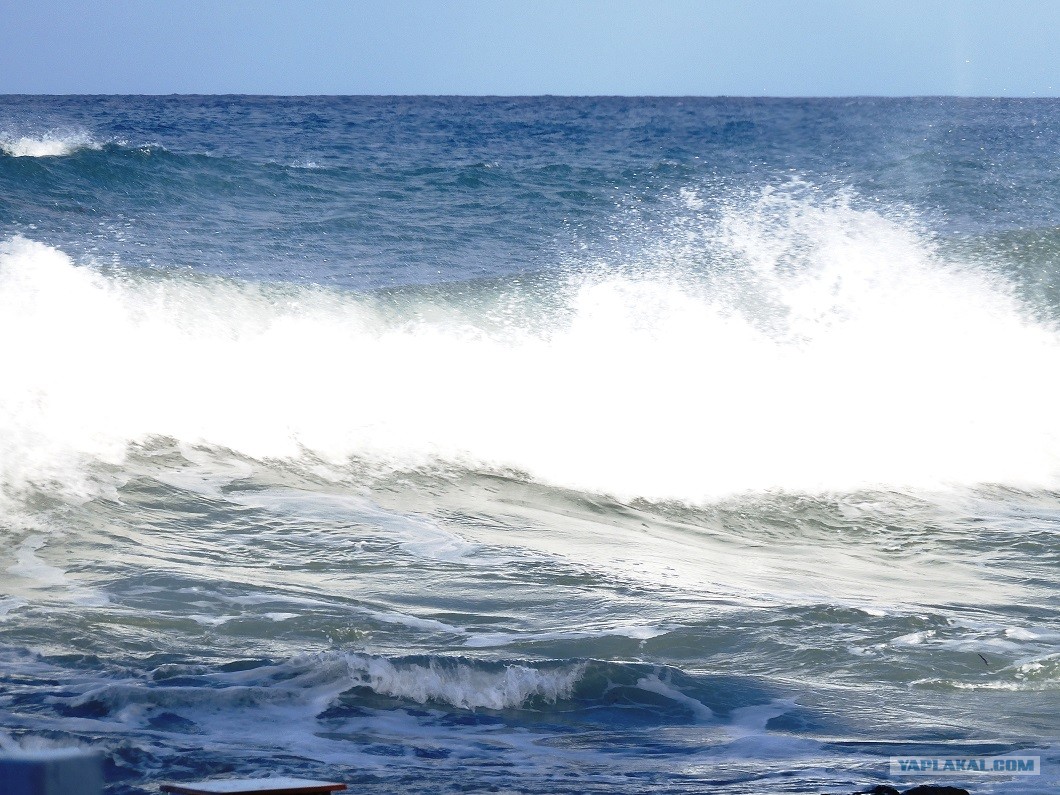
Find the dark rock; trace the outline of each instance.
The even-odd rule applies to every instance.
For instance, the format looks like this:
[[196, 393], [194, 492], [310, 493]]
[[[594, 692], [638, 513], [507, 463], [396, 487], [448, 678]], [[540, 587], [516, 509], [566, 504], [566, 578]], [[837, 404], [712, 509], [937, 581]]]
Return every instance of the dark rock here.
[[935, 785], [921, 785], [902, 792], [890, 785], [877, 785], [871, 789], [861, 790], [850, 795], [971, 795], [968, 791], [960, 788]]

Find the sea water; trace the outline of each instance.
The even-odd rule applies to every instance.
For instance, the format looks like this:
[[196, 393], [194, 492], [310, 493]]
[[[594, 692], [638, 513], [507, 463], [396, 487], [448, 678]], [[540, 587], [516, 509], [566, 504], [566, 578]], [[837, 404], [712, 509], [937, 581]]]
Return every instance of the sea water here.
[[[1060, 780], [1060, 101], [935, 99], [0, 97], [0, 751], [74, 746], [103, 752], [111, 795], [155, 792], [162, 781], [276, 775], [342, 780], [360, 792], [849, 792], [877, 784], [951, 783], [978, 793], [1046, 793]], [[891, 767], [893, 758], [1037, 756], [1039, 775], [925, 774]]]

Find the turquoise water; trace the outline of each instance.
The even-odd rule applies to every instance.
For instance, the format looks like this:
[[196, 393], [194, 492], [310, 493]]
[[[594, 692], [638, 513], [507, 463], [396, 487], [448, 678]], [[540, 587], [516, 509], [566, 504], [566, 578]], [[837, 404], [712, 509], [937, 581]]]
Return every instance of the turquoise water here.
[[[160, 781], [275, 774], [341, 779], [366, 792], [849, 792], [875, 784], [953, 783], [976, 793], [1045, 793], [1057, 784], [1060, 717], [1060, 417], [1060, 105], [1051, 100], [888, 100], [0, 97], [0, 678], [0, 748], [78, 745], [104, 751], [109, 794], [154, 793]], [[891, 757], [1038, 755], [1041, 776], [904, 777], [890, 772]]]

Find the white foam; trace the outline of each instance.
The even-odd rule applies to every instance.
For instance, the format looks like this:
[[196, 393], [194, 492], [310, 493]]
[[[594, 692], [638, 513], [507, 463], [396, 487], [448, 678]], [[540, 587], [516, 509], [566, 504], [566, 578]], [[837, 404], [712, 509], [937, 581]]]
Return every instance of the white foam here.
[[73, 755], [81, 756], [88, 751], [96, 750], [89, 745], [77, 743], [68, 739], [59, 740], [35, 735], [26, 735], [16, 738], [6, 732], [0, 732], [0, 750], [10, 757], [18, 758], [45, 759], [63, 758]]
[[910, 633], [896, 638], [890, 641], [891, 645], [900, 646], [910, 646], [919, 645], [932, 638], [936, 635], [936, 630], [927, 630]]
[[722, 760], [773, 759], [786, 761], [789, 771], [794, 760], [799, 760], [799, 767], [804, 767], [808, 761], [819, 759], [822, 742], [816, 738], [802, 737], [785, 732], [773, 732], [766, 728], [769, 721], [796, 708], [797, 704], [792, 699], [774, 699], [767, 703], [751, 705], [733, 710], [728, 723], [722, 727], [728, 740], [715, 742], [696, 755], [689, 771], [704, 770], [698, 766], [709, 759], [716, 762]]
[[11, 157], [30, 157], [34, 158], [66, 156], [82, 149], [99, 149], [101, 145], [85, 132], [74, 133], [49, 133], [39, 137], [0, 137], [0, 150]]
[[53, 586], [64, 586], [69, 584], [65, 571], [45, 562], [36, 554], [45, 544], [46, 539], [39, 535], [34, 535], [25, 539], [19, 547], [16, 553], [16, 562], [7, 568], [7, 573], [30, 580], [34, 587], [49, 588]]
[[654, 627], [638, 625], [626, 625], [596, 630], [561, 630], [546, 632], [537, 632], [519, 633], [509, 632], [477, 633], [468, 637], [464, 645], [470, 648], [484, 648], [500, 646], [516, 643], [529, 643], [553, 641], [565, 641], [613, 636], [627, 637], [636, 640], [644, 641], [666, 634], [668, 630]]
[[421, 703], [438, 702], [465, 709], [489, 708], [497, 710], [522, 706], [533, 697], [550, 702], [569, 697], [586, 668], [581, 664], [546, 670], [519, 664], [505, 664], [499, 670], [487, 669], [461, 662], [432, 660], [425, 664], [392, 661], [383, 657], [349, 655], [350, 676], [378, 693]]
[[[608, 265], [543, 298], [514, 298], [492, 317], [462, 315], [449, 305], [387, 318], [364, 300], [310, 288], [275, 289], [203, 279], [136, 280], [77, 267], [60, 251], [19, 238], [0, 244], [0, 334], [24, 343], [7, 348], [0, 383], [0, 480], [10, 488], [47, 481], [77, 495], [97, 488], [84, 475], [84, 461], [121, 462], [130, 443], [157, 436], [237, 451], [245, 456], [345, 463], [352, 457], [385, 472], [439, 465], [522, 472], [544, 482], [619, 496], [702, 502], [744, 492], [776, 490], [811, 492], [882, 488], [936, 489], [993, 482], [1031, 488], [1060, 485], [1060, 337], [1053, 325], [1035, 319], [1001, 280], [984, 270], [942, 262], [914, 228], [843, 200], [766, 193], [757, 203], [728, 210], [720, 222], [644, 249], [632, 268]], [[439, 530], [424, 527], [417, 534], [436, 555]], [[683, 257], [705, 257], [713, 264], [693, 274]], [[452, 536], [457, 558], [469, 550]]]
[[5, 621], [12, 617], [12, 613], [29, 604], [27, 600], [17, 597], [0, 597], [0, 621]]
[[231, 615], [211, 616], [203, 614], [190, 614], [186, 617], [204, 626], [212, 627], [221, 626], [234, 620], [238, 620], [242, 616], [236, 615]]
[[769, 721], [796, 708], [797, 704], [791, 699], [775, 699], [767, 703], [752, 705], [734, 710], [731, 717], [730, 732], [733, 736], [738, 736], [765, 732]]
[[660, 679], [658, 675], [652, 674], [638, 680], [637, 687], [643, 690], [655, 693], [684, 706], [700, 721], [709, 722], [713, 720], [714, 714], [712, 710], [701, 702], [683, 693]]
[[1007, 627], [1004, 632], [1004, 636], [1018, 640], [1038, 640], [1041, 636], [1033, 631], [1018, 627]]
[[299, 617], [300, 614], [285, 612], [268, 612], [261, 614], [261, 617], [279, 623], [290, 619]]
[[32, 594], [34, 599], [52, 600], [60, 597], [71, 603], [83, 606], [100, 606], [109, 604], [109, 596], [95, 589], [83, 587], [76, 579], [70, 577], [67, 571], [51, 564], [37, 554], [49, 541], [44, 535], [32, 534], [24, 539], [15, 551], [15, 561], [6, 568], [6, 573], [16, 578], [4, 583], [5, 588], [19, 588], [19, 594], [7, 594], [11, 599], [10, 606], [5, 608], [5, 600], [0, 600], [0, 621], [10, 611], [29, 604], [26, 597]]
[[225, 496], [229, 501], [274, 511], [284, 515], [294, 514], [305, 519], [341, 520], [362, 522], [385, 531], [387, 538], [398, 540], [404, 550], [413, 556], [435, 560], [468, 562], [469, 557], [478, 551], [478, 547], [467, 542], [459, 536], [442, 528], [437, 522], [429, 517], [403, 514], [386, 511], [365, 498], [344, 494], [312, 493], [287, 489], [274, 488], [267, 491], [241, 492], [230, 492]]
[[423, 618], [393, 611], [383, 611], [363, 610], [365, 614], [378, 621], [433, 632], [439, 632], [457, 634], [464, 634], [467, 630], [437, 620]]

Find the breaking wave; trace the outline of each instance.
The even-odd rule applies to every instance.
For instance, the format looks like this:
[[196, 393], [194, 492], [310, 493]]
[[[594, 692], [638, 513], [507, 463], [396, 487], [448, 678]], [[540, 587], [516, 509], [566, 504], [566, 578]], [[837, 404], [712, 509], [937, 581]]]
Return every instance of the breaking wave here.
[[103, 148], [89, 134], [81, 132], [67, 134], [49, 133], [39, 137], [23, 136], [0, 136], [0, 151], [12, 157], [29, 157], [33, 158], [66, 156], [80, 150]]
[[912, 225], [839, 198], [769, 191], [710, 220], [697, 216], [694, 196], [685, 196], [692, 217], [620, 262], [602, 262], [533, 287], [514, 281], [467, 298], [478, 287], [436, 296], [362, 296], [303, 286], [266, 286], [204, 278], [148, 276], [79, 266], [57, 249], [17, 237], [0, 244], [0, 334], [21, 343], [4, 351], [0, 401], [0, 473], [6, 489], [56, 481], [91, 493], [85, 461], [121, 462], [131, 444], [159, 436], [272, 460], [311, 457], [341, 467], [352, 461], [387, 471], [440, 465], [519, 473], [560, 486], [624, 497], [700, 502], [753, 491], [827, 492], [869, 488], [935, 488], [993, 483], [1042, 488], [1057, 484], [1060, 470], [1060, 338], [1054, 324], [1024, 305], [1003, 278], [983, 267], [945, 261]]

